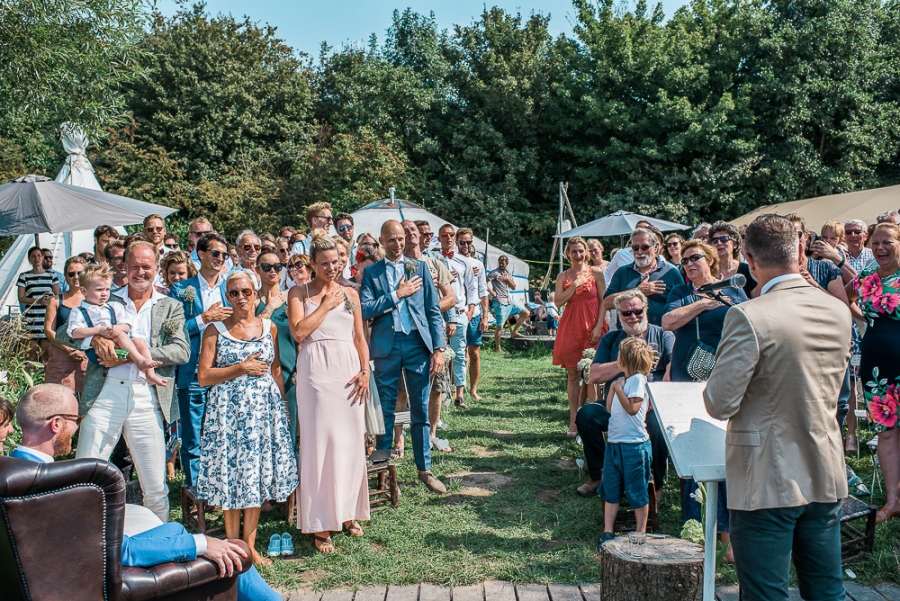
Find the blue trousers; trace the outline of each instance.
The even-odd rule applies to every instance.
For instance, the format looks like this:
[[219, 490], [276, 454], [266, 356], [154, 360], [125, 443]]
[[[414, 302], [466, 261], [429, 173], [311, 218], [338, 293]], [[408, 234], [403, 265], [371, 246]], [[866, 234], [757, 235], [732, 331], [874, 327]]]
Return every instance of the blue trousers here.
[[801, 598], [820, 601], [839, 601], [845, 598], [841, 561], [841, 545], [840, 522], [842, 503], [838, 501], [833, 503], [812, 503], [805, 506], [748, 511], [730, 510], [731, 536], [742, 601], [789, 601], [790, 563], [794, 563]]
[[209, 389], [202, 387], [194, 380], [188, 388], [184, 389], [178, 388], [178, 400], [182, 425], [182, 436], [181, 461], [185, 476], [185, 482], [192, 486], [196, 486], [199, 473], [200, 457], [200, 438], [205, 412], [205, 408]]
[[[196, 546], [192, 538], [180, 523], [167, 523], [132, 537], [123, 537], [123, 566], [141, 566], [146, 567], [174, 561], [179, 562], [187, 561], [193, 558], [196, 551]], [[261, 577], [255, 567], [251, 567], [248, 571], [238, 576], [238, 601], [281, 601], [281, 596], [272, 589]], [[248, 557], [245, 561], [251, 561]]]
[[[405, 376], [409, 408], [411, 416], [410, 426], [416, 467], [421, 471], [428, 471], [431, 466], [430, 441], [430, 424], [428, 420], [428, 404], [430, 389], [430, 368], [431, 354], [418, 332], [407, 334], [395, 332], [392, 351], [388, 357], [374, 359], [374, 374], [384, 416], [385, 434], [376, 438], [376, 448], [381, 451], [392, 447], [399, 380], [402, 371]], [[465, 328], [463, 327], [463, 344], [465, 344]]]
[[466, 352], [467, 342], [466, 337], [468, 325], [468, 321], [465, 314], [460, 314], [456, 316], [455, 321], [457, 325], [454, 335], [448, 340], [448, 345], [453, 354], [451, 367], [453, 386], [465, 386], [466, 382], [466, 366], [467, 356]]

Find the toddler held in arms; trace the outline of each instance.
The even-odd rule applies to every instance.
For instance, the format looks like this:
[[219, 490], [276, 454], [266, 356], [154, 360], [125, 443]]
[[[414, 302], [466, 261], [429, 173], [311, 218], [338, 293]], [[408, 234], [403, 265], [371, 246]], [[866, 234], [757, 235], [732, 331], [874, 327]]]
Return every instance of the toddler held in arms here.
[[127, 336], [133, 325], [128, 321], [124, 306], [120, 303], [108, 303], [112, 279], [112, 275], [107, 265], [88, 265], [80, 275], [79, 283], [85, 299], [77, 309], [70, 311], [67, 332], [73, 339], [82, 340], [81, 350], [89, 350], [92, 337], [99, 336], [113, 341], [117, 348], [128, 352], [128, 357], [145, 375], [148, 383], [159, 386], [166, 386], [166, 380], [156, 375], [153, 368], [161, 366], [161, 362], [152, 360], [147, 341], [140, 339], [133, 339]]
[[630, 337], [621, 342], [618, 358], [618, 367], [626, 376], [611, 383], [606, 403], [610, 416], [608, 430], [608, 441], [604, 460], [602, 481], [598, 490], [604, 501], [604, 532], [597, 547], [613, 539], [615, 518], [624, 492], [630, 506], [635, 512], [636, 532], [646, 532], [649, 504], [648, 486], [651, 476], [651, 445], [645, 423], [648, 400], [646, 388], [648, 375], [654, 363], [654, 351], [642, 338]]

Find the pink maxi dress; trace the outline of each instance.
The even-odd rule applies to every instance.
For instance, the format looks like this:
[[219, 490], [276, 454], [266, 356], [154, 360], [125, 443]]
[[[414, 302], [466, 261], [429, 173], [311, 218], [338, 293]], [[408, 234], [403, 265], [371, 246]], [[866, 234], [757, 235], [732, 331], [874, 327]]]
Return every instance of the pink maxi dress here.
[[[330, 311], [320, 326], [301, 344], [297, 359], [296, 380], [298, 403], [299, 452], [298, 461], [300, 479], [297, 502], [301, 532], [310, 533], [342, 530], [343, 523], [352, 520], [368, 520], [370, 516], [364, 440], [365, 432], [365, 402], [352, 404], [348, 398], [350, 389], [345, 386], [360, 370], [359, 357], [353, 342], [354, 316], [343, 305]], [[308, 298], [303, 304], [308, 315], [319, 306]]]

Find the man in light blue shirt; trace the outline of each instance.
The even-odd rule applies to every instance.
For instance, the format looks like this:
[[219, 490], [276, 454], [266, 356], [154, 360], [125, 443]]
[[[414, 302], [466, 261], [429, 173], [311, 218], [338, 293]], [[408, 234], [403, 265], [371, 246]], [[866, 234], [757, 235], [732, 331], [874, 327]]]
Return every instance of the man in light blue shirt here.
[[[17, 405], [16, 417], [22, 432], [22, 443], [9, 455], [14, 458], [41, 463], [54, 463], [54, 456], [63, 456], [71, 453], [71, 441], [83, 417], [78, 414], [78, 401], [67, 387], [57, 384], [42, 384], [27, 390]], [[146, 567], [171, 562], [189, 562], [202, 555], [218, 564], [221, 576], [231, 575], [247, 558], [243, 549], [231, 541], [211, 538], [201, 534], [189, 535], [181, 524], [168, 523], [130, 537], [123, 534], [122, 547], [122, 566]], [[238, 576], [238, 601], [280, 601], [281, 597], [267, 585], [252, 566], [247, 572]]]

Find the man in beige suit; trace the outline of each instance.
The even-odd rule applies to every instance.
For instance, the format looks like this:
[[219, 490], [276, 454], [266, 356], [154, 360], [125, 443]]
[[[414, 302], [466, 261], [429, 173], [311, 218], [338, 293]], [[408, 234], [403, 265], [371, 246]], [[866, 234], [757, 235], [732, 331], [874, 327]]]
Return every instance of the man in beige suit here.
[[726, 438], [726, 472], [732, 544], [743, 600], [787, 601], [790, 561], [795, 564], [802, 599], [831, 600], [844, 599], [840, 558], [840, 502], [848, 493], [841, 437], [836, 415], [839, 393], [849, 359], [850, 318], [847, 306], [808, 284], [799, 273], [797, 234], [791, 222], [777, 215], [761, 215], [746, 229], [745, 254], [751, 272], [761, 288], [761, 296], [728, 310], [716, 363], [703, 396], [710, 416], [729, 420]]

